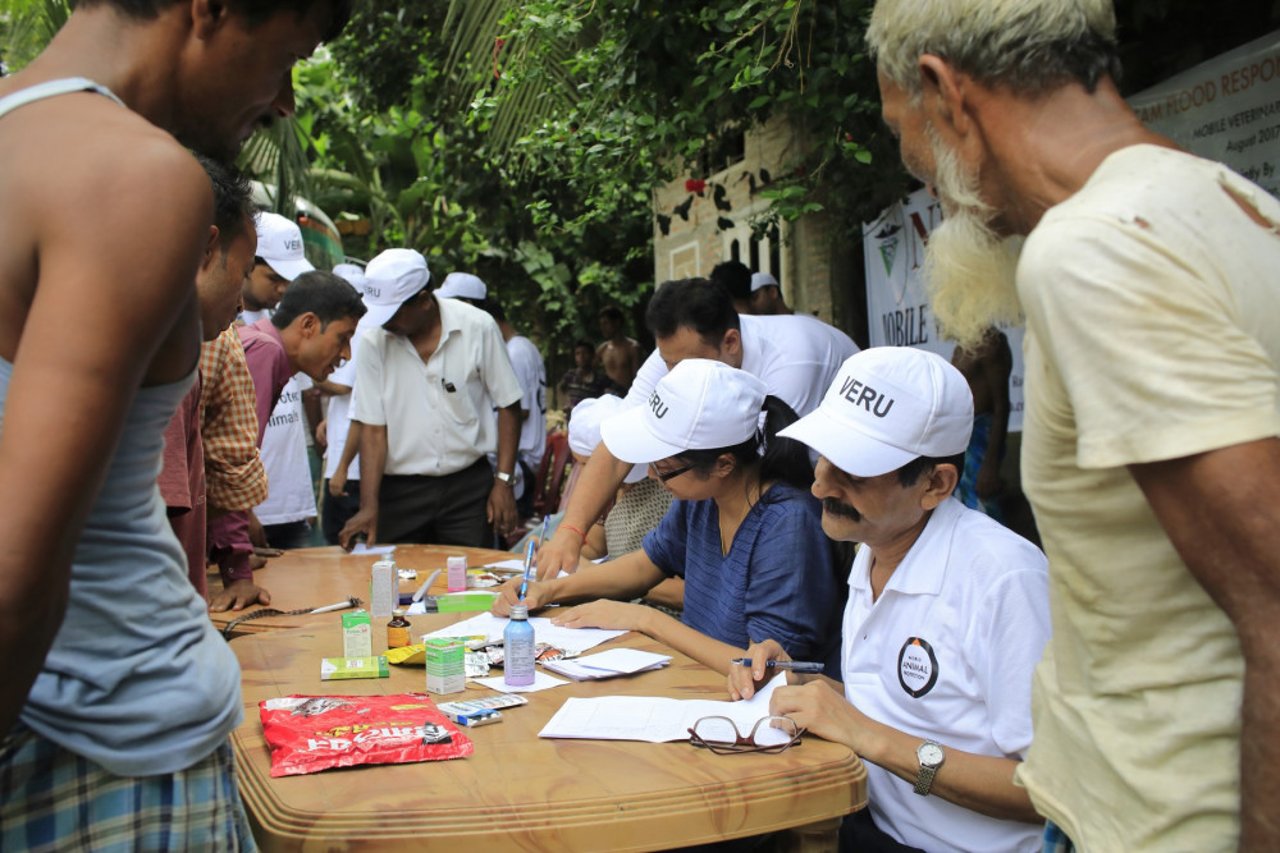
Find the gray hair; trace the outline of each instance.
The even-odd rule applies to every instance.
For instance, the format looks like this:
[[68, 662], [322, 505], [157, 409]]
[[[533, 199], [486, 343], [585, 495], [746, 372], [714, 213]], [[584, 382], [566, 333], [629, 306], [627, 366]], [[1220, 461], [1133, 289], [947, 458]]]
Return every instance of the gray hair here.
[[1004, 85], [1021, 95], [1036, 95], [1070, 82], [1082, 83], [1091, 93], [1105, 75], [1118, 81], [1120, 71], [1116, 48], [1116, 22], [1112, 0], [877, 0], [865, 39], [881, 73], [913, 98], [922, 90], [916, 63], [922, 54], [934, 54], [985, 85]]

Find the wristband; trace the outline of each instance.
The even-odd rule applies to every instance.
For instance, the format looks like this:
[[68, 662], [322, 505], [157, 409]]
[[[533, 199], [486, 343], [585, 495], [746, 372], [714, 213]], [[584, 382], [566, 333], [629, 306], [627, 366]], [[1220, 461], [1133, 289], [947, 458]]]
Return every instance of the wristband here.
[[587, 538], [586, 534], [578, 528], [562, 521], [559, 526], [561, 528], [566, 529], [578, 535], [584, 545]]

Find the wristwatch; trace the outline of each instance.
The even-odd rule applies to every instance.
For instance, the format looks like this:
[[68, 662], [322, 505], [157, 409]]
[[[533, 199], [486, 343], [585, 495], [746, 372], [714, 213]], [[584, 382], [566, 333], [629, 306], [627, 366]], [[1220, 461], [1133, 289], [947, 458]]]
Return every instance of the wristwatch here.
[[915, 794], [924, 796], [928, 795], [937, 771], [945, 763], [945, 753], [941, 744], [935, 741], [927, 740], [918, 747], [917, 752], [919, 763], [919, 770], [914, 789]]
[[503, 483], [508, 486], [514, 487], [516, 480], [514, 473], [502, 472], [500, 471], [495, 474], [495, 479]]

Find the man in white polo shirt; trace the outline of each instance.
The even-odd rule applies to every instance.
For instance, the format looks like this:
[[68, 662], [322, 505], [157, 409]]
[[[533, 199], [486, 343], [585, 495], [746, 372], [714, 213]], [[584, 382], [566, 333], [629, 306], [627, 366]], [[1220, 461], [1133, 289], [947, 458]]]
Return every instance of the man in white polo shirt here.
[[[358, 343], [356, 389], [351, 420], [360, 423], [360, 508], [339, 533], [340, 544], [349, 549], [360, 534], [369, 542], [427, 542], [480, 547], [492, 544], [490, 528], [503, 535], [516, 524], [514, 485], [521, 391], [497, 325], [486, 312], [453, 299], [437, 299], [429, 289], [430, 274], [423, 255], [408, 249], [390, 249], [375, 257], [366, 268], [365, 301], [370, 326]], [[497, 449], [497, 471], [491, 467], [485, 453]], [[492, 404], [500, 408], [496, 422], [491, 413]]]
[[[668, 281], [660, 286], [647, 307], [646, 320], [658, 346], [640, 368], [625, 399], [628, 406], [646, 405], [657, 383], [674, 365], [686, 358], [712, 358], [748, 372], [764, 381], [769, 394], [783, 400], [800, 416], [814, 410], [840, 364], [859, 349], [845, 333], [810, 317], [738, 315], [728, 290], [703, 278]], [[563, 519], [551, 541], [538, 554], [538, 577], [553, 577], [561, 570], [575, 572], [585, 532], [599, 517], [632, 467], [616, 459], [602, 443], [581, 472]]]
[[[1042, 825], [1025, 790], [1013, 783], [1014, 772], [1031, 741], [1031, 676], [1050, 633], [1046, 558], [1035, 546], [951, 496], [963, 466], [972, 420], [973, 400], [965, 378], [942, 358], [921, 349], [882, 347], [864, 351], [845, 361], [819, 408], [779, 434], [804, 442], [820, 454], [812, 493], [823, 501], [823, 530], [834, 539], [862, 543], [852, 567], [842, 631], [842, 685], [822, 678], [776, 690], [770, 708], [822, 738], [846, 744], [867, 762], [869, 811], [845, 821], [841, 849], [959, 851], [1039, 851]], [[750, 648], [753, 664], [730, 673], [730, 697], [748, 698], [767, 676], [766, 660], [787, 658], [776, 641], [767, 640]]]
[[303, 273], [315, 269], [305, 257], [301, 229], [296, 223], [276, 213], [260, 211], [255, 218], [258, 243], [254, 266], [246, 280], [242, 293], [244, 308], [240, 316], [244, 324], [251, 324], [269, 316], [280, 300], [289, 283]]

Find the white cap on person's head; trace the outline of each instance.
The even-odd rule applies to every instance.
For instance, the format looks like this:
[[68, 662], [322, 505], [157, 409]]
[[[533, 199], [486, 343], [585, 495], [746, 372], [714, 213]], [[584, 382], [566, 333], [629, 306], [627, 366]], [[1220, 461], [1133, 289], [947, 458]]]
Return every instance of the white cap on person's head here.
[[754, 293], [766, 286], [779, 286], [779, 283], [773, 275], [767, 272], [757, 272], [752, 274], [750, 287], [750, 291]]
[[[625, 408], [624, 400], [614, 395], [607, 394], [596, 398], [589, 398], [579, 401], [571, 410], [568, 431], [568, 439], [571, 452], [580, 456], [590, 456], [601, 441], [601, 426], [603, 422]], [[624, 479], [624, 483], [634, 483], [644, 479], [647, 475], [646, 465], [640, 464], [633, 466]]]
[[426, 260], [418, 251], [404, 248], [387, 249], [373, 258], [364, 270], [363, 300], [367, 310], [365, 321], [370, 325], [382, 326], [394, 316], [402, 304], [426, 288], [430, 280], [430, 274]]
[[818, 408], [778, 433], [808, 445], [839, 469], [856, 477], [873, 477], [892, 472], [919, 457], [946, 458], [966, 452], [972, 430], [974, 413], [972, 393], [964, 376], [944, 358], [923, 349], [886, 346], [865, 349], [845, 360]]
[[717, 449], [741, 444], [756, 433], [767, 390], [760, 378], [720, 362], [706, 359], [684, 359], [659, 381], [639, 417], [634, 406], [606, 420], [601, 427], [602, 440], [614, 457], [630, 463], [647, 463], [677, 455], [688, 450]]
[[315, 269], [305, 256], [305, 247], [299, 225], [283, 216], [272, 212], [260, 211], [255, 215], [255, 228], [257, 235], [256, 257], [261, 258], [277, 274], [291, 281], [300, 275]]
[[487, 298], [487, 286], [479, 277], [469, 273], [461, 272], [453, 272], [448, 274], [436, 292], [437, 297], [468, 299], [480, 301]]
[[341, 263], [333, 266], [332, 273], [342, 278], [350, 284], [363, 295], [364, 291], [365, 276], [364, 271], [360, 266], [350, 263]]

